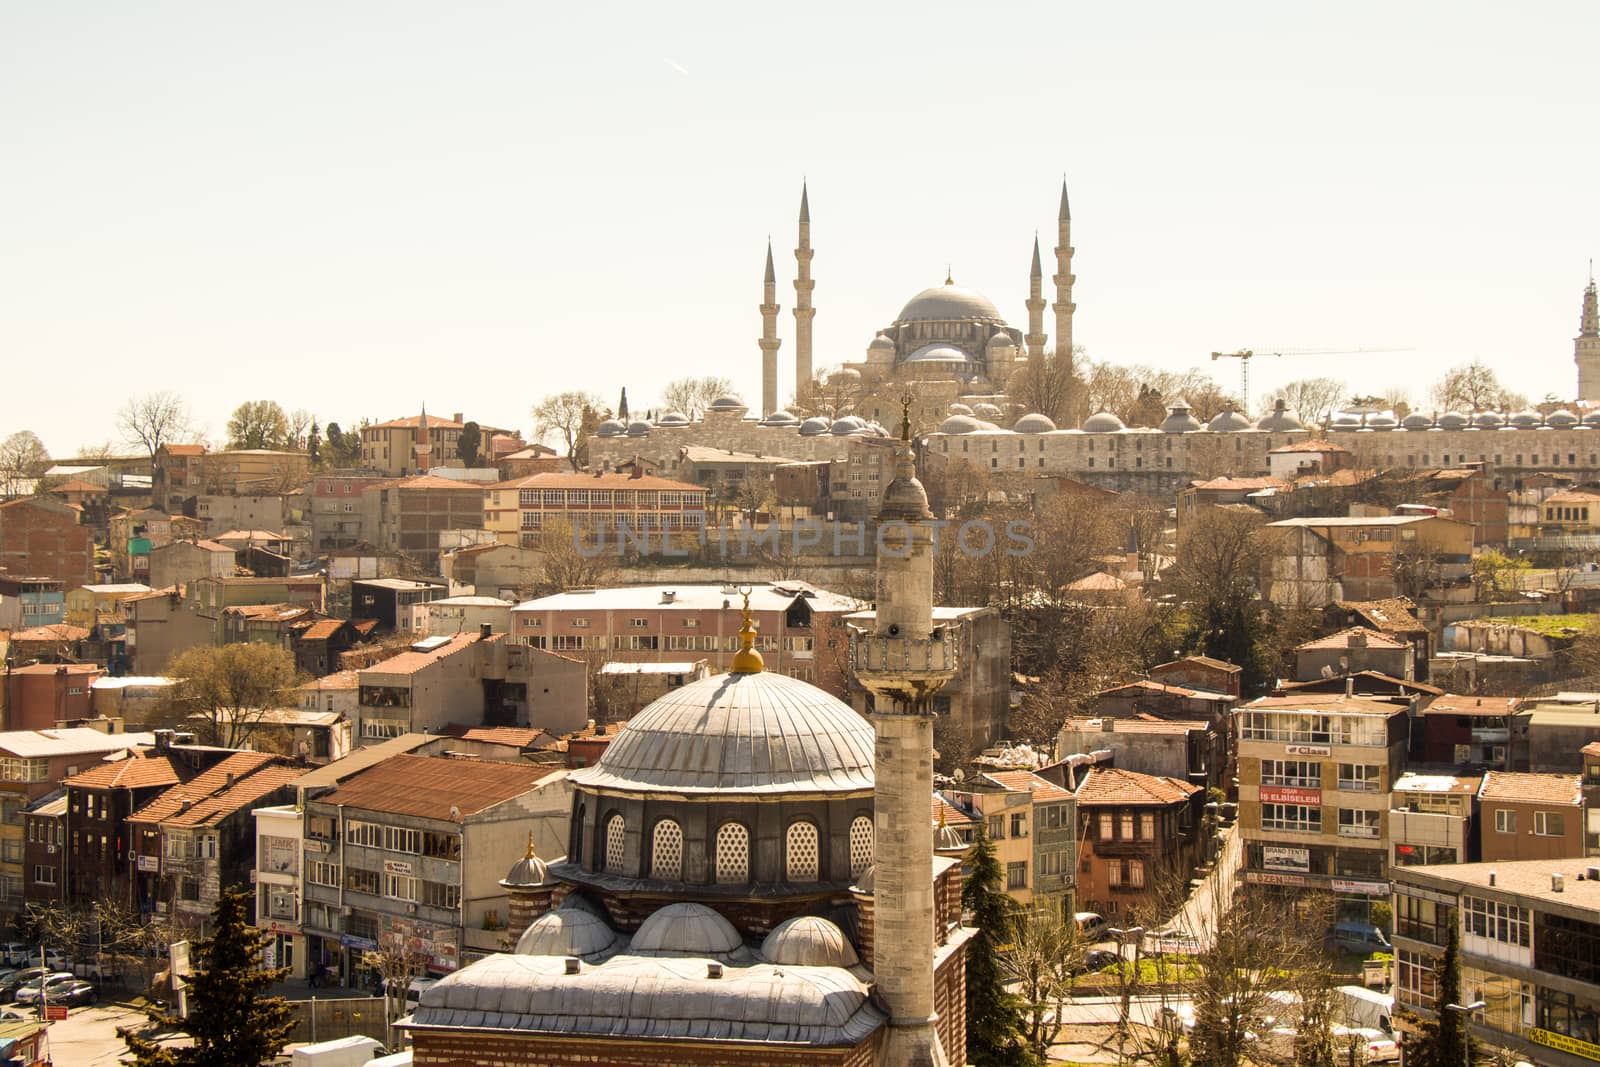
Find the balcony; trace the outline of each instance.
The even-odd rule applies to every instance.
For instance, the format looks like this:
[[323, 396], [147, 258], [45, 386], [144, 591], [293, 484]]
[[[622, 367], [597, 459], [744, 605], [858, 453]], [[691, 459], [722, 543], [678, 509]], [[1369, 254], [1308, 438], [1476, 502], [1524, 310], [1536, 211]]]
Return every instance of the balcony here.
[[936, 627], [929, 639], [881, 635], [851, 625], [850, 630], [850, 665], [853, 671], [860, 673], [902, 674], [914, 677], [919, 674], [946, 676], [954, 674], [958, 667], [958, 633], [953, 626]]

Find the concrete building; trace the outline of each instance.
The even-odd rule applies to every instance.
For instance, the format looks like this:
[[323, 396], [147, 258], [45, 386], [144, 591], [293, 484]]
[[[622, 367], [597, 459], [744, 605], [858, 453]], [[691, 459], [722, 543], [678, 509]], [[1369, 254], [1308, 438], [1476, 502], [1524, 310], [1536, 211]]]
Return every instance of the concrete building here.
[[255, 924], [272, 938], [263, 954], [266, 965], [289, 967], [291, 979], [308, 978], [304, 936], [301, 924], [302, 866], [304, 814], [294, 803], [253, 808], [255, 857], [254, 862], [256, 902]]
[[1541, 697], [1535, 701], [1524, 701], [1510, 717], [1510, 770], [1538, 773], [1570, 773], [1579, 770], [1581, 759], [1579, 753], [1585, 744], [1600, 738], [1600, 693], [1584, 692], [1561, 692], [1552, 697]]
[[1446, 773], [1420, 773], [1406, 772], [1395, 781], [1392, 792], [1388, 831], [1391, 867], [1473, 862], [1477, 860], [1477, 793], [1482, 781], [1480, 777], [1467, 777]]
[[[407, 476], [457, 460], [460, 436], [465, 425], [460, 412], [448, 419], [437, 416], [428, 416], [424, 408], [418, 416], [405, 417], [361, 428], [363, 467], [381, 472], [390, 477]], [[494, 428], [482, 427], [485, 444]]]
[[535, 549], [497, 542], [490, 544], [468, 545], [441, 553], [440, 573], [446, 580], [452, 595], [474, 595], [493, 596], [518, 602], [528, 599], [543, 579], [544, 571], [543, 555]]
[[1523, 703], [1518, 697], [1475, 697], [1445, 693], [1425, 703], [1413, 726], [1414, 739], [1421, 741], [1415, 749], [1423, 762], [1435, 765], [1469, 766], [1481, 769], [1512, 770], [1509, 758], [1511, 722]]
[[370, 619], [377, 622], [379, 630], [408, 635], [412, 633], [415, 616], [413, 608], [441, 597], [445, 592], [439, 585], [397, 578], [376, 578], [351, 581], [351, 619]]
[[[241, 449], [205, 453], [191, 461], [191, 475], [197, 478], [197, 497], [284, 495], [298, 490], [309, 476], [310, 458], [306, 452], [263, 449]], [[199, 514], [200, 518], [214, 522], [221, 517]]]
[[202, 539], [194, 541], [178, 541], [152, 548], [149, 554], [148, 580], [155, 589], [180, 588], [199, 578], [226, 577], [233, 575], [236, 569], [236, 554], [233, 548], [215, 541]]
[[1397, 868], [1393, 896], [1397, 1023], [1404, 1031], [1407, 1013], [1431, 1019], [1439, 1010], [1435, 974], [1452, 926], [1460, 938], [1460, 1002], [1485, 1005], [1468, 1015], [1472, 1037], [1490, 1047], [1548, 1067], [1586, 1067], [1600, 1059], [1600, 870], [1592, 860], [1568, 859]]
[[1553, 859], [1585, 856], [1585, 809], [1581, 777], [1576, 774], [1547, 774], [1492, 771], [1485, 773], [1478, 793], [1479, 857], [1483, 862]]
[[1056, 736], [1055, 759], [1060, 762], [1073, 755], [1105, 751], [1111, 754], [1111, 764], [1119, 769], [1186, 782], [1203, 789], [1226, 787], [1228, 736], [1209, 721], [1160, 719], [1149, 716], [1109, 717], [1097, 718], [1071, 718], [1064, 721]]
[[21, 820], [25, 839], [21, 868], [22, 886], [16, 896], [12, 896], [13, 885], [6, 888], [7, 900], [20, 899], [24, 905], [62, 906], [65, 902], [66, 807], [67, 802], [65, 789], [58, 788], [23, 807]]
[[685, 544], [694, 543], [704, 527], [710, 490], [703, 486], [642, 473], [637, 468], [631, 473], [546, 473], [492, 485], [484, 491], [482, 524], [504, 543], [537, 548], [543, 528], [559, 520], [571, 527], [566, 536], [600, 537], [610, 542], [615, 553], [623, 532], [658, 543], [662, 533], [686, 536]]
[[1313, 889], [1332, 892], [1342, 915], [1365, 921], [1371, 901], [1387, 896], [1388, 845], [1385, 826], [1393, 785], [1405, 768], [1409, 741], [1407, 704], [1327, 694], [1260, 698], [1237, 711], [1238, 735], [1239, 826], [1244, 845], [1246, 882], [1290, 890]]
[[310, 490], [312, 545], [317, 551], [353, 547], [376, 536], [376, 532], [364, 530], [362, 522], [363, 510], [361, 505], [362, 495], [365, 490], [386, 480], [382, 472], [357, 469], [321, 471], [312, 480]]
[[1585, 822], [1586, 855], [1600, 857], [1600, 742], [1592, 742], [1580, 750], [1583, 762], [1582, 777], [1586, 813]]
[[50, 498], [30, 497], [0, 503], [0, 569], [12, 575], [52, 579], [61, 583], [64, 590], [69, 591], [94, 580], [94, 558], [91, 531], [78, 523], [78, 511]]
[[63, 583], [58, 579], [46, 577], [15, 577], [0, 574], [0, 630], [16, 631], [65, 622], [66, 609]]
[[1138, 717], [1152, 717], [1172, 719], [1197, 719], [1215, 727], [1219, 733], [1225, 733], [1231, 711], [1238, 704], [1238, 696], [1228, 693], [1195, 688], [1164, 680], [1141, 679], [1112, 687], [1092, 695], [1092, 717], [1107, 719], [1132, 719]]
[[301, 709], [312, 711], [337, 712], [353, 723], [357, 720], [359, 705], [359, 672], [355, 670], [342, 670], [305, 683], [297, 687]]
[[491, 596], [463, 595], [442, 598], [412, 605], [412, 632], [422, 636], [448, 636], [464, 633], [478, 633], [483, 626], [489, 626], [492, 632], [504, 634], [511, 631], [511, 612], [515, 602]]
[[1239, 697], [1242, 671], [1240, 666], [1210, 657], [1198, 655], [1191, 655], [1152, 667], [1149, 672], [1152, 679], [1166, 684], [1181, 686]]
[[1002, 841], [1021, 846], [1021, 858], [1004, 861], [1007, 892], [1016, 903], [1051, 912], [1067, 921], [1075, 914], [1079, 863], [1077, 801], [1072, 792], [1028, 771], [993, 771], [979, 776], [982, 782], [999, 787], [1003, 792], [974, 794], [980, 798], [1000, 798], [1001, 806], [981, 802], [977, 805], [987, 823], [987, 830], [999, 850]]
[[711, 672], [705, 659], [691, 661], [665, 662], [631, 661], [614, 661], [603, 664], [594, 679], [596, 706], [604, 711], [606, 719], [625, 720], [668, 693], [687, 684], [710, 676]]
[[94, 664], [41, 664], [9, 668], [0, 673], [0, 720], [7, 731], [44, 730], [92, 717], [90, 686], [106, 672]]
[[1340, 677], [1364, 671], [1370, 671], [1402, 680], [1415, 679], [1415, 652], [1410, 642], [1361, 626], [1356, 626], [1324, 637], [1314, 639], [1295, 646], [1295, 681], [1310, 681], [1328, 677]]
[[1429, 515], [1392, 515], [1301, 518], [1286, 519], [1268, 523], [1263, 528], [1271, 543], [1260, 579], [1262, 597], [1281, 607], [1319, 609], [1337, 601], [1390, 599], [1403, 594], [1401, 580], [1410, 561], [1426, 561], [1427, 573], [1422, 578], [1430, 590], [1443, 590], [1455, 584], [1464, 590], [1472, 569], [1473, 527], [1469, 524]]
[[69, 591], [66, 595], [67, 620], [69, 624], [92, 629], [97, 623], [98, 617], [105, 614], [120, 614], [122, 602], [132, 596], [153, 592], [150, 586], [139, 583], [116, 583], [112, 584], [88, 584]]
[[90, 685], [91, 717], [122, 720], [126, 725], [141, 726], [170, 699], [176, 680], [162, 676], [107, 676], [98, 678]]
[[423, 474], [399, 480], [390, 480], [369, 485], [361, 491], [363, 534], [378, 550], [405, 552], [430, 570], [436, 565], [440, 550], [440, 535], [451, 530], [483, 528], [485, 489], [477, 483]]
[[1099, 766], [1090, 768], [1075, 791], [1080, 849], [1077, 879], [1078, 909], [1099, 913], [1114, 922], [1158, 922], [1167, 918], [1165, 911], [1180, 896], [1173, 888], [1187, 885], [1203, 848], [1205, 791], [1185, 781]]

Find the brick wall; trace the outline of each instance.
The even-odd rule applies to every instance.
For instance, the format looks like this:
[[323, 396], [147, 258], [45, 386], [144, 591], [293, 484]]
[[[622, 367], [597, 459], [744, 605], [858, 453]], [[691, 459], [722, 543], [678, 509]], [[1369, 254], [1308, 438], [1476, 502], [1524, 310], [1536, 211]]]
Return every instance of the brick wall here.
[[66, 592], [93, 582], [93, 557], [91, 533], [87, 527], [78, 525], [74, 512], [62, 505], [31, 500], [19, 500], [0, 506], [0, 568], [12, 574], [54, 578], [63, 582]]
[[[445, 1034], [414, 1031], [414, 1067], [660, 1067], [718, 1067], [722, 1065], [745, 1067], [872, 1067], [879, 1041], [878, 1034], [856, 1048], [825, 1048], [787, 1049], [769, 1044], [739, 1044], [654, 1040], [620, 1041], [601, 1039], [578, 1039], [544, 1035], [516, 1035], [482, 1032]], [[963, 985], [958, 1001], [964, 1003], [964, 970]]]

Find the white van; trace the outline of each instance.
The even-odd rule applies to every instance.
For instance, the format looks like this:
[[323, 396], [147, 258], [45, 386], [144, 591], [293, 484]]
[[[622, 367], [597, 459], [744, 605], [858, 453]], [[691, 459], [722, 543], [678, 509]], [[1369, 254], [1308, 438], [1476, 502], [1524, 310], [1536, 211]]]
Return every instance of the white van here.
[[1105, 939], [1105, 932], [1108, 925], [1105, 919], [1100, 914], [1093, 912], [1078, 912], [1073, 916], [1080, 936], [1085, 940], [1093, 942]]
[[292, 1050], [292, 1067], [362, 1067], [367, 1064], [376, 1056], [385, 1053], [383, 1045], [372, 1038], [361, 1035], [353, 1036], [301, 1046]]

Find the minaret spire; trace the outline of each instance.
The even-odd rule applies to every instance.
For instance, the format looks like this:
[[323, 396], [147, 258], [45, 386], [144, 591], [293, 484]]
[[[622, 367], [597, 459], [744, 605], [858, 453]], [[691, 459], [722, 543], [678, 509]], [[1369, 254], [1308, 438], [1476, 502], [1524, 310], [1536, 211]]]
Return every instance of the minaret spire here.
[[777, 334], [777, 317], [780, 309], [776, 299], [776, 277], [773, 259], [771, 241], [769, 236], [766, 258], [763, 298], [760, 308], [763, 324], [763, 331], [759, 344], [762, 354], [762, 417], [777, 411], [777, 353], [782, 343]]
[[1058, 221], [1058, 244], [1054, 250], [1057, 262], [1057, 271], [1053, 278], [1056, 289], [1056, 301], [1053, 306], [1056, 321], [1055, 348], [1069, 381], [1072, 373], [1072, 358], [1073, 336], [1072, 320], [1076, 305], [1072, 299], [1072, 288], [1075, 278], [1072, 272], [1071, 262], [1074, 250], [1071, 243], [1071, 216], [1066, 182], [1063, 178]]
[[1047, 339], [1043, 327], [1043, 315], [1046, 305], [1042, 292], [1042, 269], [1039, 240], [1036, 232], [1034, 241], [1029, 283], [1029, 295], [1026, 305], [1028, 313], [1028, 332], [1025, 338], [1028, 358], [1036, 367], [1044, 358]]
[[431, 460], [432, 448], [425, 402], [421, 407], [420, 415], [413, 448], [415, 470], [420, 474], [426, 473], [432, 465]]
[[798, 223], [798, 245], [794, 252], [797, 263], [797, 276], [795, 281], [796, 303], [793, 312], [796, 323], [796, 398], [805, 395], [811, 382], [813, 373], [812, 322], [815, 312], [811, 302], [814, 285], [810, 272], [813, 255], [810, 239], [810, 220], [807, 183], [803, 180]]
[[1584, 292], [1579, 336], [1575, 340], [1575, 361], [1578, 367], [1578, 400], [1586, 402], [1600, 402], [1600, 303], [1590, 261], [1590, 278]]

